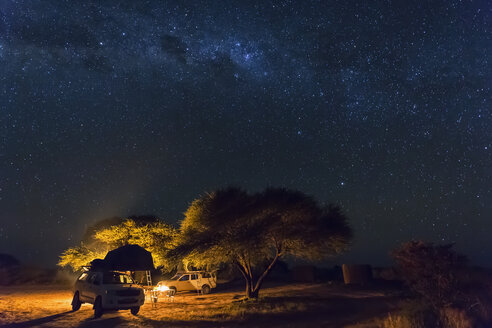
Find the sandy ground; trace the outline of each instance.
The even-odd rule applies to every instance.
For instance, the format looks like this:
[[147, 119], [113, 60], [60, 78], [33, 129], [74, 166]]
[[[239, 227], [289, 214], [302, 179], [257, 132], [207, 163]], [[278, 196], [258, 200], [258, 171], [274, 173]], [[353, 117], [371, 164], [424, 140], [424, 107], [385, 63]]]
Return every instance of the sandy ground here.
[[0, 325], [10, 327], [165, 327], [307, 327], [378, 327], [379, 319], [395, 308], [398, 299], [389, 293], [376, 290], [351, 288], [344, 286], [332, 286], [325, 284], [297, 284], [290, 285], [266, 287], [261, 294], [262, 299], [259, 303], [245, 304], [236, 302], [243, 296], [241, 289], [236, 288], [220, 291], [207, 295], [199, 295], [192, 293], [177, 295], [173, 302], [162, 297], [154, 308], [147, 300], [137, 316], [132, 316], [128, 310], [105, 313], [100, 319], [93, 319], [93, 310], [91, 304], [83, 304], [78, 312], [70, 312], [72, 293], [69, 288], [61, 286], [40, 286], [0, 287]]

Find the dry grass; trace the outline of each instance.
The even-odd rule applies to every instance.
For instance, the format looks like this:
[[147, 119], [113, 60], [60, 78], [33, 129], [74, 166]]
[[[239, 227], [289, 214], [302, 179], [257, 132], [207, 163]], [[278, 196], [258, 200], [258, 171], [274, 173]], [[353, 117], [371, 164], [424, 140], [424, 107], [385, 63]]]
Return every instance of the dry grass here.
[[188, 294], [177, 294], [173, 303], [161, 298], [154, 308], [150, 303], [145, 303], [137, 317], [133, 316], [127, 311], [122, 311], [107, 313], [100, 319], [93, 319], [92, 305], [84, 304], [78, 312], [70, 312], [71, 292], [61, 286], [15, 288], [11, 287], [0, 289], [0, 324], [11, 324], [15, 327], [155, 327], [164, 325], [168, 327], [234, 327], [240, 325], [251, 327], [307, 327], [377, 327], [376, 320], [394, 309], [395, 299], [378, 290], [366, 290], [321, 284], [297, 284], [265, 288], [259, 301], [246, 301], [242, 299], [242, 289], [231, 289], [206, 295]]
[[0, 286], [0, 324], [8, 323], [22, 319], [32, 319], [50, 313], [56, 314], [62, 310], [62, 312], [69, 310], [72, 294], [65, 286], [44, 286], [39, 286], [9, 287]]
[[445, 327], [454, 328], [472, 328], [477, 326], [472, 319], [465, 311], [461, 309], [451, 308], [446, 308], [441, 311], [441, 315], [443, 323]]
[[381, 328], [414, 328], [412, 324], [408, 318], [404, 316], [396, 314], [390, 314], [392, 313], [388, 314], [388, 317], [383, 320], [382, 321], [380, 325]]

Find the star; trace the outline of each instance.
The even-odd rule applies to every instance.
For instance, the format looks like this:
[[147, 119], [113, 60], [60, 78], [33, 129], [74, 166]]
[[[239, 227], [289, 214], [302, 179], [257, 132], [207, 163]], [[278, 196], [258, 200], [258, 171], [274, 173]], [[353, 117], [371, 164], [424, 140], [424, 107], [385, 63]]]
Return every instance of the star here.
[[491, 22], [488, 8], [472, 2], [434, 2], [419, 8], [408, 2], [393, 3], [291, 1], [279, 5], [232, 1], [219, 4], [192, 1], [185, 6], [174, 6], [158, 1], [122, 4], [115, 0], [92, 4], [46, 0], [41, 7], [37, 2], [5, 1], [0, 8], [0, 212], [8, 217], [0, 239], [0, 249], [22, 257], [34, 254], [26, 240], [33, 244], [44, 244], [57, 252], [42, 251], [27, 260], [55, 265], [59, 252], [79, 242], [85, 226], [106, 217], [152, 214], [176, 225], [191, 202], [201, 194], [232, 183], [254, 192], [269, 186], [287, 187], [308, 193], [321, 203], [341, 205], [355, 231], [376, 242], [366, 246], [358, 239], [351, 253], [352, 259], [385, 265], [390, 262], [386, 252], [403, 241], [422, 237], [435, 242], [456, 242], [457, 248], [479, 264], [490, 260], [475, 250], [492, 246], [488, 232], [492, 227], [487, 219], [492, 213], [490, 140], [492, 127], [489, 54]]

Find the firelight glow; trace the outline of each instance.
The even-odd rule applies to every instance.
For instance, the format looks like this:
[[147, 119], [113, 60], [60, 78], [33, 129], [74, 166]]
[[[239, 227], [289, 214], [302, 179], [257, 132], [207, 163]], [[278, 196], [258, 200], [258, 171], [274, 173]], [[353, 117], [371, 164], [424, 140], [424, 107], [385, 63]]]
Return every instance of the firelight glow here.
[[156, 291], [165, 292], [163, 291], [167, 291], [170, 289], [166, 286], [164, 285], [161, 285], [157, 286], [153, 289]]

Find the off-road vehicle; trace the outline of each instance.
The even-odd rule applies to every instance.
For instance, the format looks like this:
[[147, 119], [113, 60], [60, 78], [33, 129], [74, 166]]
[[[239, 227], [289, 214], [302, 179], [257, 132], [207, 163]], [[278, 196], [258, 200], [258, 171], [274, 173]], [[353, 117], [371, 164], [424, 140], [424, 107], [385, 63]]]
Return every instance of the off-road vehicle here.
[[169, 290], [173, 292], [173, 293], [185, 291], [198, 291], [207, 294], [211, 292], [211, 289], [216, 287], [216, 280], [217, 280], [215, 272], [193, 271], [186, 272], [179, 272], [170, 279], [168, 280], [160, 281], [157, 285], [155, 289], [160, 292], [165, 292]]
[[74, 286], [74, 294], [72, 302], [72, 310], [77, 311], [83, 303], [88, 303], [93, 304], [94, 316], [97, 318], [101, 316], [105, 310], [115, 310], [130, 309], [133, 315], [137, 315], [141, 306], [144, 304], [145, 298], [143, 288], [136, 284], [131, 277], [122, 272], [110, 271], [102, 271], [87, 271], [82, 273], [77, 280]]

